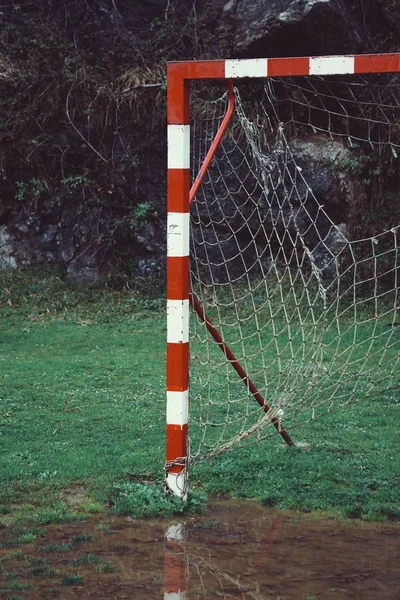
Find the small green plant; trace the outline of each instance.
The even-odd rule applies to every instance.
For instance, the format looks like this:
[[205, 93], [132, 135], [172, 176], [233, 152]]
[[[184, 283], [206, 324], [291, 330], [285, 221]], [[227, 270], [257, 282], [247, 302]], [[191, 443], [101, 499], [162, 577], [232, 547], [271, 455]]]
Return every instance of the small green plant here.
[[27, 557], [27, 555], [23, 552], [21, 550], [17, 550], [10, 552], [9, 555], [8, 555], [10, 559], [15, 560], [21, 561], [26, 559]]
[[88, 565], [94, 565], [100, 563], [102, 559], [97, 555], [93, 553], [89, 553], [87, 554], [77, 558], [71, 559], [69, 564], [73, 566]]
[[354, 505], [346, 508], [345, 508], [344, 512], [346, 517], [350, 519], [358, 519], [362, 518], [363, 510], [361, 505]]
[[151, 217], [156, 216], [157, 214], [152, 206], [149, 202], [143, 202], [138, 204], [135, 208], [133, 212], [133, 222], [136, 223], [145, 221]]
[[71, 543], [62, 543], [58, 544], [54, 543], [50, 543], [50, 544], [44, 546], [40, 549], [44, 552], [52, 553], [55, 552], [65, 552], [69, 551], [73, 549], [73, 544]]
[[103, 507], [100, 503], [96, 502], [90, 502], [82, 505], [82, 510], [87, 513], [92, 514], [96, 514], [102, 512], [103, 508]]
[[38, 199], [41, 194], [45, 189], [43, 182], [36, 178], [32, 178], [29, 182], [16, 181], [17, 190], [16, 197], [19, 201], [30, 200], [34, 199], [34, 200]]
[[219, 526], [220, 527], [221, 523], [218, 520], [214, 519], [204, 519], [196, 524], [196, 529], [208, 529], [217, 530]]
[[17, 546], [19, 542], [15, 539], [10, 537], [8, 538], [7, 538], [2, 542], [0, 542], [0, 549], [11, 548], [9, 547]]
[[96, 527], [96, 530], [101, 531], [104, 533], [108, 534], [112, 534], [117, 532], [116, 531], [111, 529], [110, 526], [105, 523], [100, 522]]
[[89, 178], [87, 173], [79, 174], [71, 175], [64, 177], [61, 181], [62, 185], [66, 187], [68, 195], [72, 195], [77, 189], [87, 186], [94, 186], [96, 183]]
[[18, 571], [12, 570], [8, 570], [4, 568], [1, 568], [0, 570], [0, 574], [2, 579], [7, 580], [15, 579], [20, 576], [20, 573]]
[[102, 560], [102, 561], [95, 565], [95, 569], [97, 572], [106, 573], [113, 573], [118, 571], [117, 567], [110, 561], [104, 560]]
[[129, 548], [129, 546], [125, 543], [121, 541], [116, 541], [118, 542], [114, 542], [113, 546], [115, 550], [128, 550]]
[[48, 509], [42, 509], [35, 511], [31, 518], [32, 522], [39, 525], [45, 525], [53, 523], [57, 523], [70, 522], [74, 520], [79, 520], [80, 516], [71, 512], [62, 502], [57, 502], [52, 508]]
[[102, 572], [107, 573], [116, 572], [117, 570], [116, 566], [110, 561], [105, 560], [96, 554], [92, 553], [87, 554], [82, 556], [71, 560], [69, 563], [72, 566], [83, 566], [81, 565], [94, 566], [97, 572]]
[[29, 574], [34, 576], [43, 577], [56, 577], [58, 574], [58, 570], [51, 566], [48, 560], [42, 557], [35, 557], [30, 561]]
[[205, 495], [191, 494], [187, 502], [183, 502], [175, 496], [170, 495], [166, 495], [162, 486], [154, 485], [146, 485], [134, 482], [123, 482], [119, 484], [115, 484], [111, 492], [111, 497], [114, 503], [113, 514], [128, 514], [138, 518], [149, 518], [159, 516], [165, 516], [175, 514], [181, 514], [185, 512], [198, 512], [202, 507], [205, 499]]
[[67, 586], [78, 585], [82, 585], [84, 582], [84, 577], [80, 574], [68, 574], [61, 579], [61, 585]]
[[89, 542], [93, 541], [94, 537], [90, 534], [84, 533], [73, 534], [69, 539], [69, 542], [73, 544], [80, 543]]
[[7, 588], [11, 590], [26, 590], [30, 588], [30, 584], [26, 582], [14, 581], [8, 584]]
[[29, 544], [34, 542], [35, 541], [37, 536], [33, 533], [27, 532], [28, 533], [24, 533], [19, 536], [19, 543], [24, 544]]

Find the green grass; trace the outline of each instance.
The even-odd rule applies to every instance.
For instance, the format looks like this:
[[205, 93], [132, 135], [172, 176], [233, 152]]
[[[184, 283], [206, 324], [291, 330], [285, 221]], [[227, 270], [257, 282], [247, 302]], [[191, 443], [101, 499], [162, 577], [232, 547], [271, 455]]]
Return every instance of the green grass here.
[[99, 556], [93, 553], [89, 553], [76, 558], [70, 560], [70, 564], [71, 566], [92, 565], [98, 564], [103, 560]]
[[65, 552], [71, 551], [73, 548], [73, 544], [69, 543], [61, 543], [59, 544], [55, 543], [51, 543], [46, 545], [41, 548], [41, 551], [48, 553]]
[[30, 564], [28, 571], [29, 574], [36, 577], [46, 577], [50, 578], [57, 577], [59, 573], [58, 570], [51, 566], [48, 560], [42, 557], [36, 557], [31, 559]]
[[[166, 328], [164, 304], [157, 286], [131, 291], [103, 289], [79, 289], [67, 283], [54, 271], [2, 272], [0, 286], [0, 313], [2, 324], [0, 340], [0, 519], [21, 518], [38, 525], [68, 521], [103, 510], [116, 514], [133, 514], [138, 517], [181, 512], [182, 505], [165, 499], [162, 493], [165, 438], [165, 348]], [[257, 498], [267, 506], [316, 510], [353, 518], [399, 520], [399, 454], [397, 421], [399, 406], [399, 390], [369, 398], [289, 431], [295, 440], [309, 444], [308, 450], [286, 447], [278, 436], [252, 436], [241, 448], [194, 465], [191, 471], [192, 487], [211, 495]], [[271, 364], [271, 389], [277, 397], [287, 386], [294, 363], [289, 360], [292, 352], [301, 347], [301, 337], [290, 334], [283, 328], [277, 338], [265, 334], [265, 361]], [[215, 383], [213, 420], [225, 419], [226, 396], [221, 369], [214, 367]], [[342, 318], [341, 348], [355, 337], [350, 317], [346, 311]], [[320, 395], [322, 401], [334, 382], [321, 375], [320, 385], [308, 392], [310, 397]], [[357, 331], [359, 352], [370, 336], [372, 325], [367, 322]], [[192, 410], [195, 415], [202, 388], [193, 380]], [[349, 354], [345, 350], [333, 366], [340, 373], [340, 361], [349, 364]], [[35, 541], [34, 533], [21, 533], [20, 543]], [[274, 359], [277, 346], [282, 351], [280, 371]], [[328, 331], [328, 343], [337, 349], [338, 339]], [[219, 428], [209, 428], [211, 444], [215, 443]], [[276, 323], [279, 329], [282, 308], [277, 299]], [[264, 314], [264, 300], [260, 293], [259, 320]], [[398, 351], [394, 345], [388, 352], [389, 363]], [[377, 329], [385, 336], [387, 326], [382, 320]], [[201, 502], [196, 492], [191, 500], [193, 508]], [[348, 371], [350, 382], [357, 367], [355, 363]], [[236, 434], [241, 426], [232, 424], [230, 434]], [[193, 442], [201, 434], [192, 426]], [[305, 384], [300, 381], [297, 392], [300, 397]], [[324, 360], [328, 366], [333, 364], [327, 354]], [[316, 328], [308, 325], [308, 336]], [[374, 355], [370, 361], [378, 361], [380, 356]], [[221, 308], [222, 316], [230, 311]]]
[[84, 582], [84, 577], [80, 574], [68, 574], [61, 579], [61, 585], [67, 586], [71, 585], [82, 585]]
[[16, 550], [8, 553], [7, 557], [8, 557], [13, 560], [16, 560], [21, 561], [26, 560], [27, 556], [25, 553], [20, 550]]
[[110, 561], [102, 559], [101, 557], [93, 553], [89, 553], [70, 560], [69, 564], [72, 566], [80, 566], [84, 565], [89, 566], [94, 566], [96, 571], [101, 572], [109, 573], [113, 572], [117, 572], [116, 566]]
[[111, 561], [104, 560], [95, 565], [95, 570], [100, 573], [113, 573], [118, 572], [118, 569]]
[[30, 585], [26, 582], [13, 581], [8, 584], [7, 588], [11, 590], [25, 590], [29, 589]]
[[36, 534], [32, 533], [23, 533], [19, 538], [19, 543], [24, 544], [28, 544], [32, 543], [36, 541]]
[[84, 543], [93, 541], [94, 537], [90, 534], [82, 533], [78, 533], [80, 534], [75, 534], [69, 537], [69, 543], [75, 544], [80, 543]]

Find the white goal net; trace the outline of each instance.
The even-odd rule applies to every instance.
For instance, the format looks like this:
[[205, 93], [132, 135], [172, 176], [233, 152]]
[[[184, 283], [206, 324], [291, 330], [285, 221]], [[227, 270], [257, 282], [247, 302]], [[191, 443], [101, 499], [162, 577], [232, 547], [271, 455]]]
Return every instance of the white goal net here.
[[[261, 408], [247, 382], [232, 367], [232, 358], [215, 342], [203, 315], [191, 315], [191, 361], [190, 450], [192, 460], [211, 456], [251, 439], [259, 439], [277, 432], [270, 422], [275, 416], [287, 430], [352, 403], [374, 397], [377, 402], [396, 394], [399, 384], [398, 282], [400, 205], [398, 200], [400, 128], [399, 75], [354, 76], [269, 79], [263, 82], [235, 82], [235, 113], [191, 206], [191, 290], [198, 303], [270, 408]], [[226, 111], [227, 95], [219, 85], [195, 84], [192, 96], [192, 178], [196, 177]]]

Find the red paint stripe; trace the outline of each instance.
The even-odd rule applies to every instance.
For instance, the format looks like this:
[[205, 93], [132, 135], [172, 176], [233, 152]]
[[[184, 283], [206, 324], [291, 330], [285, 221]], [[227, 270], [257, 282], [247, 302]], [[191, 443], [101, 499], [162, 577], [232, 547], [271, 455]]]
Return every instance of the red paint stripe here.
[[184, 300], [189, 298], [189, 256], [185, 256], [183, 257], [167, 257], [167, 270], [168, 274], [167, 283], [167, 300]]
[[309, 57], [299, 57], [297, 58], [274, 58], [268, 59], [268, 76], [294, 76], [309, 75]]
[[197, 192], [212, 161], [230, 122], [235, 106], [235, 100], [233, 82], [230, 78], [228, 81], [228, 105], [226, 113], [220, 126], [213, 140], [194, 183], [190, 190], [189, 197], [189, 203], [190, 205]]
[[[172, 462], [180, 458], [186, 458], [187, 456], [188, 425], [178, 425], [168, 424], [166, 429], [167, 445], [166, 459], [168, 462]], [[175, 465], [168, 471], [172, 473], [178, 473], [185, 469], [185, 465]]]
[[168, 541], [166, 545], [165, 564], [165, 574], [164, 593], [177, 593], [186, 591], [186, 564], [182, 557], [171, 554], [173, 552], [182, 555], [183, 553], [183, 549], [181, 544]]
[[167, 343], [167, 391], [184, 391], [188, 389], [189, 385], [189, 342], [183, 343]]
[[189, 169], [168, 169], [168, 212], [175, 212], [182, 213], [189, 212], [189, 200], [190, 178], [190, 174]]
[[168, 63], [168, 76], [179, 78], [182, 80], [191, 79], [201, 79], [205, 78], [210, 79], [225, 79], [225, 60], [210, 60], [208, 61], [181, 61]]
[[175, 62], [167, 64], [167, 92], [168, 124], [188, 124], [190, 120], [189, 99], [189, 79], [225, 79], [225, 61], [219, 60], [217, 61]]
[[392, 53], [394, 54], [371, 55], [355, 55], [355, 73], [363, 73], [396, 72], [400, 71], [400, 53]]
[[184, 77], [190, 79], [200, 79], [204, 78], [211, 79], [225, 79], [225, 60], [217, 60], [215, 61], [206, 61], [190, 62], [186, 63], [186, 67], [184, 70]]
[[168, 124], [189, 124], [190, 120], [189, 95], [189, 81], [184, 79], [184, 68], [181, 67], [187, 63], [169, 63], [167, 67], [167, 102]]

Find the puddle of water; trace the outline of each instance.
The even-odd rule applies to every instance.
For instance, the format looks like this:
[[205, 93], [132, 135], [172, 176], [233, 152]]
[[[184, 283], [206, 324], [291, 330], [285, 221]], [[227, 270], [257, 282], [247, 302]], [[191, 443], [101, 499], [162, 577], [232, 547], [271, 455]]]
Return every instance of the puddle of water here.
[[[35, 543], [0, 550], [0, 557], [7, 555], [0, 563], [3, 574], [0, 596], [12, 582], [28, 583], [30, 589], [4, 594], [34, 600], [81, 598], [153, 600], [164, 598], [171, 600], [303, 600], [307, 599], [326, 600], [397, 600], [400, 596], [400, 526], [395, 524], [346, 524], [333, 520], [317, 520], [301, 518], [297, 515], [272, 511], [250, 502], [246, 503], [219, 503], [210, 509], [206, 517], [188, 518], [184, 520], [140, 522], [127, 518], [116, 518], [99, 527], [99, 520], [47, 528]], [[32, 572], [32, 559], [43, 556], [58, 573]], [[49, 544], [59, 545], [59, 551], [49, 552]], [[27, 556], [16, 558], [15, 550], [20, 550]], [[6, 537], [2, 529], [0, 539]]]

